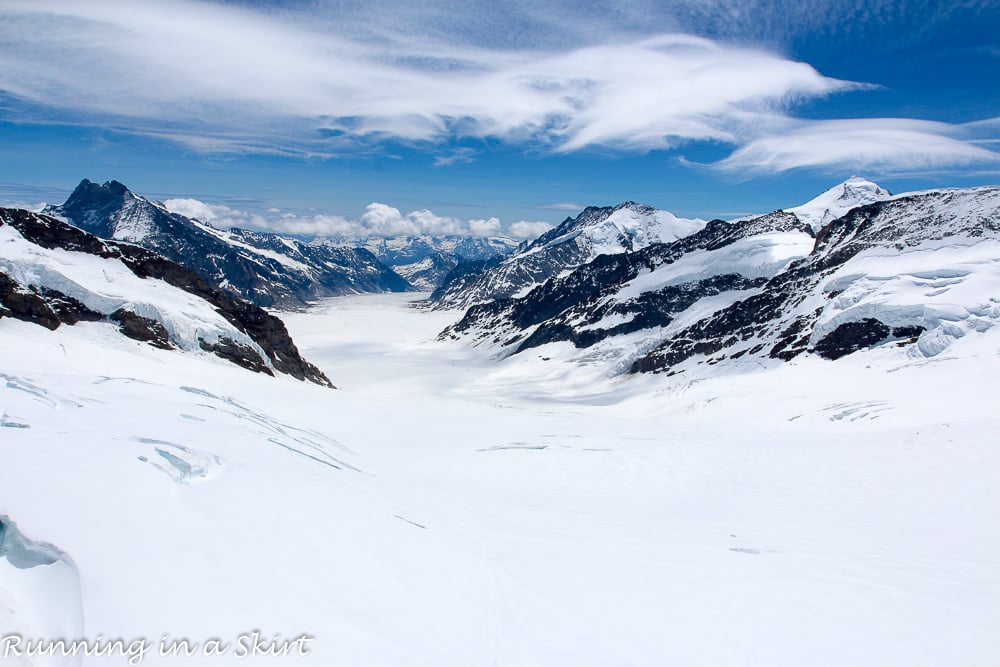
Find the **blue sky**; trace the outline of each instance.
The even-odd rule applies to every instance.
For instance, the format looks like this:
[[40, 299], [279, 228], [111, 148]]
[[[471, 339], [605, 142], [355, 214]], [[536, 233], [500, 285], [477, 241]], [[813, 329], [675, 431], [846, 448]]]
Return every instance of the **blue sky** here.
[[440, 1], [237, 2], [4, 0], [0, 8], [0, 202], [61, 201], [81, 178], [122, 181], [139, 193], [171, 201], [171, 207], [215, 221], [304, 235], [383, 231], [497, 231], [528, 236], [588, 205], [638, 200], [686, 216], [725, 217], [795, 205], [855, 173], [895, 190], [1000, 183], [1000, 4], [994, 0], [783, 2], [756, 0], [700, 0], [611, 2]]

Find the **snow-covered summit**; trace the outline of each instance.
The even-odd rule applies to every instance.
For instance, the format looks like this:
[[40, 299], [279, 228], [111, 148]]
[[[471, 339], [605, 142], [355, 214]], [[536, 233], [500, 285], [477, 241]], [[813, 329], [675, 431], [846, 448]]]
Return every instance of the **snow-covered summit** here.
[[165, 213], [164, 207], [132, 193], [122, 182], [114, 180], [99, 184], [84, 178], [67, 200], [61, 206], [47, 206], [43, 212], [56, 215], [72, 224], [104, 238], [139, 243], [157, 231], [156, 218], [157, 212]]
[[844, 215], [853, 208], [892, 198], [891, 192], [875, 183], [858, 176], [852, 177], [833, 187], [806, 203], [786, 210], [794, 214], [816, 232], [830, 222]]
[[456, 276], [431, 296], [435, 306], [441, 308], [466, 307], [496, 299], [526, 294], [530, 290], [565, 271], [574, 269], [601, 256], [634, 252], [658, 243], [669, 243], [698, 232], [707, 224], [704, 220], [679, 218], [671, 212], [628, 201], [613, 207], [587, 207], [576, 218], [566, 218], [560, 225], [520, 248], [501, 262], [489, 265], [480, 273]]
[[705, 220], [680, 218], [670, 212], [631, 201], [627, 201], [614, 207], [587, 207], [577, 218], [568, 218], [556, 228], [527, 246], [525, 253], [539, 251], [580, 237], [588, 248], [590, 260], [599, 255], [638, 250], [654, 243], [672, 242], [698, 231], [706, 224]]

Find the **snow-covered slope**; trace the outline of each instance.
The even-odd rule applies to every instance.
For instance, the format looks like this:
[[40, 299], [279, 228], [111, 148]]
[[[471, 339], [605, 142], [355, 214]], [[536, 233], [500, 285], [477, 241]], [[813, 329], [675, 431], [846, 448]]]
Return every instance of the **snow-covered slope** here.
[[403, 264], [397, 264], [392, 267], [394, 271], [406, 279], [413, 286], [420, 291], [431, 292], [438, 288], [445, 278], [461, 261], [455, 255], [436, 253], [414, 262]]
[[270, 374], [280, 372], [328, 385], [330, 380], [300, 357], [280, 320], [253, 305], [221, 293], [184, 268], [139, 247], [100, 239], [54, 218], [21, 210], [0, 209], [0, 318], [15, 318], [53, 330], [64, 324], [117, 330], [123, 337], [120, 344], [132, 347], [138, 341], [165, 350], [180, 350], [187, 354], [204, 355], [210, 354], [259, 372]]
[[325, 243], [308, 243], [271, 234], [238, 229], [222, 230], [168, 211], [160, 204], [136, 195], [120, 182], [112, 181], [99, 185], [84, 179], [63, 205], [45, 208], [46, 213], [63, 219], [103, 238], [133, 242], [179, 263], [221, 289], [262, 306], [289, 308], [302, 307], [315, 298], [341, 294], [408, 290], [409, 284], [364, 249], [339, 247]]
[[[691, 372], [699, 365], [726, 367], [790, 359], [807, 351], [831, 359], [871, 346], [916, 344], [912, 353], [926, 357], [940, 353], [954, 338], [991, 328], [1000, 318], [998, 260], [1000, 253], [1000, 187], [912, 193], [858, 207], [825, 226], [813, 240], [811, 228], [792, 214], [783, 212], [731, 222], [714, 221], [700, 231], [673, 243], [654, 245], [638, 252], [600, 257], [521, 296], [475, 306], [441, 335], [490, 346], [503, 356], [563, 340], [584, 351], [569, 355], [592, 361], [600, 357], [607, 373], [646, 371]], [[548, 348], [547, 355], [565, 356]]]
[[696, 232], [705, 225], [704, 221], [678, 218], [671, 213], [632, 202], [627, 202], [615, 207], [589, 207], [575, 218], [567, 218], [562, 224], [523, 246], [502, 261], [486, 263], [472, 271], [465, 269], [455, 272], [431, 297], [432, 306], [439, 309], [464, 308], [496, 299], [525, 294], [535, 287], [558, 275], [602, 256], [637, 251], [652, 244], [670, 242]]
[[[647, 375], [609, 383], [588, 367], [519, 354], [496, 364], [480, 349], [432, 339], [455, 313], [415, 311], [406, 294], [343, 297], [287, 318], [296, 340], [344, 389], [335, 392], [282, 377], [268, 378], [200, 357], [114, 344], [109, 328], [64, 326], [52, 331], [9, 318], [0, 319], [0, 512], [6, 535], [0, 555], [0, 636], [101, 638], [149, 642], [142, 666], [275, 664], [439, 667], [443, 665], [779, 667], [991, 667], [1000, 651], [997, 513], [999, 329], [963, 337], [930, 364], [890, 346], [830, 363], [810, 356], [753, 374], [704, 379]], [[292, 654], [240, 658], [255, 630]], [[160, 656], [163, 636], [189, 639], [195, 656]], [[118, 656], [84, 658], [83, 667], [128, 663]], [[220, 657], [202, 655], [213, 637], [229, 645]]]

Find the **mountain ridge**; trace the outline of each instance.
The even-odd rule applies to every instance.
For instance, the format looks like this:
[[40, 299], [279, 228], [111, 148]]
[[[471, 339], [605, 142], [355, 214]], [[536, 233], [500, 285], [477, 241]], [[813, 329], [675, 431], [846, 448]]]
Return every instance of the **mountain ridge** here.
[[129, 241], [163, 255], [200, 275], [203, 279], [230, 293], [265, 307], [301, 308], [321, 297], [365, 292], [402, 291], [412, 289], [407, 281], [380, 262], [368, 250], [307, 243], [273, 234], [240, 229], [220, 230], [203, 222], [168, 211], [163, 205], [137, 195], [117, 180], [99, 185], [84, 178], [63, 205], [45, 207], [43, 211], [106, 239]]
[[[502, 358], [551, 343], [568, 342], [580, 351], [595, 348], [614, 361], [615, 372], [685, 372], [693, 363], [713, 365], [739, 358], [788, 361], [805, 352], [831, 359], [869, 347], [890, 343], [914, 345], [924, 357], [938, 354], [960, 330], [935, 313], [955, 310], [955, 318], [971, 328], [993, 326], [993, 308], [974, 301], [985, 297], [963, 284], [989, 285], [993, 274], [989, 264], [966, 266], [977, 253], [995, 252], [1000, 218], [1000, 188], [944, 189], [891, 196], [882, 191], [875, 201], [852, 208], [814, 232], [810, 215], [800, 219], [791, 209], [732, 221], [712, 220], [696, 233], [670, 243], [653, 244], [635, 252], [602, 255], [521, 294], [471, 306], [460, 320], [443, 331], [439, 337], [492, 346]], [[910, 261], [928, 266], [914, 275], [897, 267]], [[959, 299], [954, 306], [939, 304], [945, 293]], [[910, 301], [893, 308], [879, 306], [895, 298]], [[934, 286], [926, 295], [917, 292], [922, 281]], [[880, 284], [877, 274], [887, 272]]]
[[446, 278], [441, 287], [432, 294], [429, 305], [436, 309], [465, 308], [497, 299], [522, 295], [553, 277], [603, 255], [631, 252], [657, 242], [672, 241], [695, 232], [706, 224], [703, 220], [678, 218], [671, 213], [629, 201], [613, 207], [587, 207], [576, 217], [567, 217], [561, 224], [532, 241], [523, 243], [509, 256], [498, 263], [484, 265], [476, 272], [469, 267]]

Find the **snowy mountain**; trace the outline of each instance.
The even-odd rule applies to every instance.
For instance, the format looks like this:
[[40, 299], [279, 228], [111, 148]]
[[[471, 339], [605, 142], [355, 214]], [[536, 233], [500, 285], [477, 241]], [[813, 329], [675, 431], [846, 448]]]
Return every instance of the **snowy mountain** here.
[[440, 286], [445, 279], [462, 261], [458, 256], [448, 253], [434, 253], [414, 262], [392, 265], [393, 270], [403, 277], [418, 290], [432, 292]]
[[[163, 350], [180, 350], [187, 354], [213, 355], [253, 371], [272, 375], [280, 373], [332, 387], [325, 374], [301, 358], [282, 322], [259, 307], [219, 291], [188, 270], [152, 252], [128, 243], [103, 240], [57, 219], [17, 209], [0, 209], [0, 318], [13, 318], [54, 330], [64, 324], [97, 327], [93, 335], [105, 338], [111, 329], [129, 339]], [[125, 340], [108, 344], [126, 345]]]
[[809, 225], [817, 233], [821, 228], [859, 206], [891, 198], [891, 192], [874, 183], [860, 177], [855, 176], [826, 191], [807, 203], [787, 210]]
[[317, 298], [342, 294], [407, 290], [411, 288], [405, 280], [381, 263], [369, 251], [320, 243], [308, 243], [272, 234], [236, 229], [224, 231], [168, 211], [160, 204], [134, 194], [123, 184], [113, 181], [99, 185], [84, 179], [63, 205], [47, 207], [44, 212], [63, 219], [102, 238], [131, 242], [152, 250], [190, 269], [212, 284], [234, 295], [265, 307], [298, 308]]
[[[815, 237], [812, 227], [818, 207], [807, 205], [803, 219], [788, 211], [730, 222], [714, 220], [699, 231], [671, 243], [655, 244], [637, 251], [603, 255], [524, 294], [474, 306], [441, 336], [494, 346], [503, 356], [561, 341], [571, 343], [579, 352], [559, 352], [580, 358], [602, 358], [612, 372], [684, 372], [701, 365], [714, 366], [788, 360], [806, 352], [833, 360], [857, 350], [882, 345], [913, 345], [913, 354], [929, 357], [940, 353], [957, 337], [993, 326], [1000, 317], [1000, 306], [994, 297], [1000, 276], [995, 267], [1000, 248], [1000, 187], [910, 193], [856, 207], [822, 227]], [[823, 195], [825, 211], [832, 210], [831, 198]]]
[[600, 256], [634, 252], [654, 243], [670, 242], [693, 233], [704, 226], [704, 221], [678, 218], [670, 213], [632, 202], [627, 202], [615, 207], [589, 207], [575, 218], [570, 218], [532, 242], [523, 244], [512, 254], [499, 262], [489, 262], [471, 267], [465, 267], [448, 277], [442, 285], [431, 297], [432, 306], [439, 309], [464, 308], [498, 299], [527, 294], [530, 290], [563, 272], [587, 263]]

